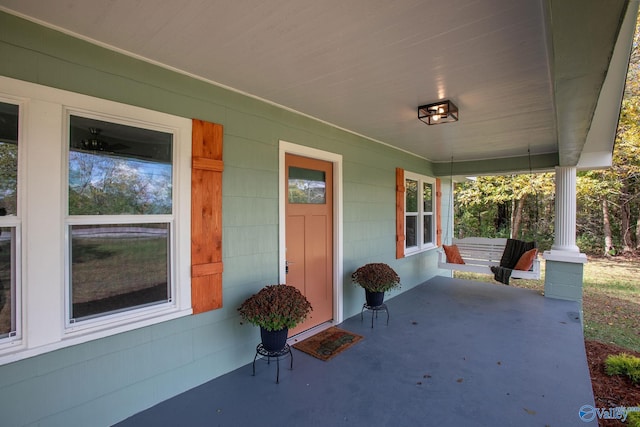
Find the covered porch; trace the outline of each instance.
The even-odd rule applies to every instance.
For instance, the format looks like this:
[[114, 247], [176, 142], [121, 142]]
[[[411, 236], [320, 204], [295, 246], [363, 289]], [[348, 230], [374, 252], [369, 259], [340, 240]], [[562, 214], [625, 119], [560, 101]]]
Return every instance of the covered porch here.
[[[0, 337], [0, 405], [3, 426], [111, 425], [134, 415], [122, 425], [579, 425], [578, 408], [593, 401], [579, 316], [584, 258], [575, 243], [575, 180], [577, 171], [609, 167], [638, 6], [638, 1], [551, 0], [463, 2], [383, 1], [182, 2], [67, 0], [64, 5], [36, 0], [0, 0], [0, 49], [7, 59], [0, 67], [0, 98], [13, 115], [19, 162], [14, 164], [16, 212], [0, 217], [0, 225], [15, 232], [17, 249], [6, 271], [17, 272], [7, 291], [12, 294], [11, 323]], [[258, 364], [255, 378], [250, 373], [258, 332], [249, 325], [240, 326], [237, 308], [244, 299], [268, 284], [295, 282], [287, 276], [285, 187], [287, 153], [332, 163], [333, 198], [331, 254], [326, 253], [332, 308], [330, 319], [365, 339], [326, 364], [294, 350], [294, 371], [283, 368], [276, 386], [274, 365]], [[464, 176], [555, 170], [557, 178], [554, 244], [546, 254], [545, 298], [536, 292], [444, 278], [437, 266], [437, 247], [453, 238], [450, 197], [454, 181]], [[70, 152], [86, 143], [71, 138], [71, 116], [172, 134], [171, 215], [70, 215]], [[71, 314], [73, 290], [71, 229], [81, 223], [169, 223], [166, 250], [167, 294], [156, 307], [137, 304], [78, 322]], [[390, 299], [391, 322], [360, 320], [361, 292], [349, 283], [350, 273], [367, 262], [387, 262], [403, 277], [403, 293]], [[191, 266], [193, 224], [204, 218], [191, 204], [201, 193], [190, 173], [204, 164], [220, 176], [210, 194], [219, 195], [209, 229], [215, 231], [207, 263]], [[404, 180], [398, 180], [400, 170], [433, 188], [430, 206], [420, 202], [423, 230], [408, 230], [422, 242], [406, 245]], [[213, 150], [223, 158], [206, 159], [193, 152], [194, 120], [210, 122], [225, 142]], [[453, 101], [460, 113], [458, 122], [428, 127], [418, 117], [419, 107], [444, 100]], [[92, 149], [99, 158], [119, 155]], [[148, 271], [148, 263], [139, 263], [135, 271]], [[125, 180], [127, 190], [143, 188]], [[109, 272], [121, 272], [115, 262]]]
[[[594, 405], [577, 302], [546, 298], [531, 290], [437, 276], [387, 301], [391, 317], [387, 326], [384, 313], [375, 320], [372, 329], [370, 313], [350, 317], [338, 327], [365, 336], [362, 340], [326, 363], [295, 349], [293, 370], [289, 370], [289, 359], [281, 361], [280, 384], [275, 384], [276, 366], [259, 360], [253, 377], [251, 363], [157, 405], [122, 422], [118, 426], [300, 425], [401, 426], [497, 426], [582, 425], [578, 410], [584, 405]], [[584, 425], [598, 425], [593, 421]]]

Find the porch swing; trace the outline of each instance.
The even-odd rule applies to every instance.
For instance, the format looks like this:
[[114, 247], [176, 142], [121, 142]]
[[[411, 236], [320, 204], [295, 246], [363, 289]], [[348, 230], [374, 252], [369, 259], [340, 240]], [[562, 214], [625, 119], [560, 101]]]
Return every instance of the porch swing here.
[[[484, 274], [493, 274], [495, 280], [508, 285], [510, 278], [519, 279], [532, 279], [537, 280], [541, 277], [539, 260], [536, 242], [526, 242], [516, 239], [504, 238], [468, 237], [458, 239], [453, 237], [451, 245], [443, 245], [439, 252], [438, 267], [443, 269]], [[450, 174], [452, 189], [450, 193], [451, 201], [453, 207], [453, 159], [452, 157]], [[536, 202], [535, 230], [537, 230], [538, 213], [537, 192], [534, 187]], [[531, 164], [531, 153], [528, 149], [530, 175], [533, 175]], [[452, 214], [451, 212], [447, 221], [451, 220]]]

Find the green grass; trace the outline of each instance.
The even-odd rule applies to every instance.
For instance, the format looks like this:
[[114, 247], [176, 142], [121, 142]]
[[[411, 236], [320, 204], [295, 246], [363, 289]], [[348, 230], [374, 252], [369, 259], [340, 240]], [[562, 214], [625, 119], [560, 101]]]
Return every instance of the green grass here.
[[121, 294], [148, 288], [167, 281], [167, 244], [165, 238], [135, 239], [103, 239], [94, 238], [74, 241], [74, 249], [76, 254], [73, 258], [72, 269], [73, 293], [73, 303], [79, 303], [117, 296]]
[[607, 259], [603, 258], [590, 259], [585, 266], [584, 277], [583, 306], [585, 325], [585, 338], [613, 344], [635, 351], [640, 351], [640, 279], [640, 267], [637, 260], [629, 260], [622, 258]]
[[[584, 265], [583, 290], [583, 301], [584, 333], [585, 339], [598, 341], [609, 344], [614, 344], [623, 348], [640, 352], [640, 261], [618, 257], [613, 259], [599, 258], [590, 258], [588, 263]], [[538, 280], [511, 280], [511, 285], [531, 289], [544, 294], [544, 263], [542, 263], [542, 278]], [[454, 277], [472, 280], [496, 283], [497, 286], [504, 286], [494, 281], [491, 275], [456, 272]]]

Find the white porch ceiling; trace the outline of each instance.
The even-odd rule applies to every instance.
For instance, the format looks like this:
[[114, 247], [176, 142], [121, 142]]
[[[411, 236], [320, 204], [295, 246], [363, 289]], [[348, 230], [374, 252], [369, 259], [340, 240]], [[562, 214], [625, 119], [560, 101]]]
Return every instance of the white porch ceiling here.
[[[234, 89], [302, 113], [436, 162], [457, 162], [526, 156], [529, 149], [532, 155], [557, 154], [559, 165], [572, 166], [579, 164], [591, 126], [601, 116], [617, 123], [622, 87], [631, 37], [620, 30], [628, 3], [624, 0], [393, 0], [194, 0], [172, 1], [142, 0], [0, 0], [3, 10]], [[417, 106], [448, 97], [460, 108], [460, 122], [428, 126], [417, 120]], [[613, 135], [611, 122], [586, 146], [595, 165], [602, 152], [611, 154]], [[608, 98], [601, 97], [605, 77], [617, 79]], [[635, 18], [638, 0], [632, 0], [630, 8]], [[614, 57], [614, 48], [619, 40], [622, 53]]]

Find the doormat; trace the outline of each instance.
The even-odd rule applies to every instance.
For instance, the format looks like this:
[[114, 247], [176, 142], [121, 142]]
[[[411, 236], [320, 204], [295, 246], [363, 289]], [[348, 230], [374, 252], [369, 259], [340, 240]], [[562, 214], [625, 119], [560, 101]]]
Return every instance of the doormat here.
[[293, 345], [293, 347], [308, 354], [324, 361], [328, 360], [364, 338], [360, 335], [349, 332], [336, 327], [331, 327], [321, 332]]

